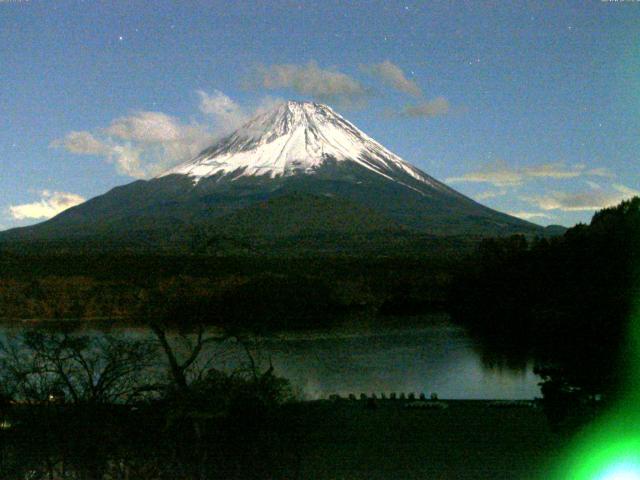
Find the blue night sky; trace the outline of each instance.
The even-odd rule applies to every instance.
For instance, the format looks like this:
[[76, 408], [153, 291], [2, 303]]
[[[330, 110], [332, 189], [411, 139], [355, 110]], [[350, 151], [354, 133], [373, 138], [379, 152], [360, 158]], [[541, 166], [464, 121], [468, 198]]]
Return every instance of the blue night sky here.
[[640, 2], [587, 0], [572, 2], [460, 2], [371, 2], [302, 1], [260, 2], [0, 0], [0, 229], [42, 221], [69, 206], [139, 178], [147, 178], [187, 158], [255, 113], [282, 99], [316, 100], [326, 103], [391, 150], [423, 170], [486, 205], [543, 224], [588, 222], [595, 210], [638, 194], [640, 187]]

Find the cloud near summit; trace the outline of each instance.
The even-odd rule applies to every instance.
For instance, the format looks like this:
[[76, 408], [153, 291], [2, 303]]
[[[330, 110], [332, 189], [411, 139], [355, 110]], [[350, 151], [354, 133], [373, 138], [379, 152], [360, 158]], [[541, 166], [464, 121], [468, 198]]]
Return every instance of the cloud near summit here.
[[[245, 80], [245, 86], [258, 90], [263, 89], [268, 90], [289, 89], [298, 94], [311, 97], [321, 102], [334, 103], [344, 107], [363, 107], [372, 96], [379, 94], [373, 87], [364, 84], [354, 77], [335, 68], [323, 68], [312, 60], [305, 64], [277, 64], [257, 66]], [[417, 98], [417, 102], [395, 111], [392, 116], [415, 118], [430, 118], [450, 113], [451, 109], [449, 102], [445, 97], [439, 96], [431, 100], [421, 99], [424, 95], [416, 81], [408, 78], [400, 67], [389, 60], [378, 63], [359, 65], [359, 71], [380, 81], [384, 86]]]
[[199, 110], [204, 114], [216, 119], [221, 129], [227, 131], [231, 131], [238, 127], [248, 120], [250, 116], [240, 105], [218, 89], [211, 94], [199, 89], [197, 93], [200, 99]]
[[417, 117], [430, 118], [443, 115], [450, 113], [451, 109], [449, 102], [446, 98], [440, 96], [428, 101], [423, 101], [417, 104], [407, 106], [399, 112], [400, 116], [409, 117]]
[[[113, 120], [105, 127], [88, 130], [73, 131], [50, 143], [51, 147], [64, 149], [73, 154], [100, 157], [114, 166], [119, 174], [140, 179], [153, 177], [172, 167], [195, 157], [198, 153], [218, 139], [238, 128], [255, 115], [275, 106], [282, 99], [265, 96], [253, 108], [247, 109], [221, 91], [215, 90], [211, 93], [197, 89], [198, 113], [187, 123], [175, 117], [159, 111], [139, 110]], [[290, 89], [299, 94], [346, 107], [362, 107], [372, 94], [373, 89], [364, 85], [357, 79], [335, 68], [322, 68], [314, 60], [304, 64], [278, 64], [256, 67], [245, 84], [264, 90]], [[422, 93], [416, 82], [407, 78], [401, 68], [386, 59], [380, 63], [360, 67], [362, 71], [378, 78], [387, 86], [412, 96], [421, 97]], [[448, 101], [442, 96], [429, 101], [425, 100], [404, 108], [398, 115], [408, 117], [433, 117], [446, 114], [450, 109]]]
[[423, 95], [423, 92], [416, 82], [407, 78], [403, 70], [397, 65], [388, 60], [386, 60], [380, 63], [360, 66], [361, 70], [374, 76], [379, 78], [384, 84], [393, 88], [401, 92], [409, 94], [418, 97]]
[[196, 154], [205, 146], [212, 135], [202, 124], [183, 124], [175, 118], [160, 112], [140, 111], [127, 116], [115, 119], [109, 126], [92, 132], [86, 131], [72, 131], [64, 137], [51, 143], [51, 147], [61, 147], [72, 153], [99, 156], [114, 164], [120, 174], [136, 178], [146, 178], [154, 175], [169, 167], [175, 162], [183, 161]]
[[[106, 127], [88, 131], [72, 131], [62, 138], [51, 142], [52, 147], [64, 148], [72, 154], [98, 156], [115, 166], [120, 174], [135, 178], [149, 178], [169, 168], [192, 158], [218, 138], [238, 127], [253, 115], [256, 111], [247, 111], [222, 92], [215, 90], [212, 94], [202, 91], [197, 91], [202, 119], [185, 123], [173, 116], [158, 111], [136, 111], [129, 115], [117, 118]], [[260, 111], [279, 101], [266, 97], [255, 110]]]
[[344, 105], [356, 105], [362, 103], [369, 92], [367, 88], [359, 81], [351, 76], [336, 69], [330, 68], [321, 68], [314, 60], [304, 64], [275, 64], [267, 66], [263, 65], [257, 66], [252, 73], [246, 80], [246, 84], [250, 87], [269, 90], [284, 89], [290, 89], [301, 95], [307, 95], [321, 101], [338, 103]]

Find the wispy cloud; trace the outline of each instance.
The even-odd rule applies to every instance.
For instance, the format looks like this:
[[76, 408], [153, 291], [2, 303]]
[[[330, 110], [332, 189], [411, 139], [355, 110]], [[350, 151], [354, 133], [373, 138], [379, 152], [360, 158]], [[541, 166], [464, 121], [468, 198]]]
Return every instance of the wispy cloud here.
[[546, 213], [539, 212], [521, 211], [517, 211], [513, 212], [506, 212], [510, 215], [520, 218], [524, 220], [534, 220], [538, 218], [552, 218], [554, 217]]
[[209, 94], [205, 91], [199, 90], [197, 93], [200, 99], [200, 103], [199, 107], [200, 111], [214, 119], [216, 124], [218, 124], [222, 130], [231, 131], [243, 124], [249, 119], [249, 114], [236, 102], [232, 100], [229, 96], [218, 90], [214, 90], [213, 94]]
[[399, 91], [418, 97], [423, 95], [422, 91], [415, 81], [408, 79], [403, 71], [400, 67], [388, 60], [386, 60], [380, 63], [360, 66], [361, 70], [380, 79], [384, 84]]
[[[162, 112], [141, 110], [115, 119], [106, 127], [80, 131], [72, 131], [63, 137], [50, 142], [50, 147], [63, 148], [74, 154], [101, 157], [114, 166], [119, 174], [135, 178], [151, 178], [176, 165], [192, 158], [216, 140], [241, 126], [254, 115], [274, 106], [283, 100], [267, 96], [255, 108], [249, 109], [243, 107], [223, 92], [215, 90], [211, 93], [198, 89], [198, 119], [186, 123], [175, 117]], [[269, 90], [289, 89], [322, 101], [333, 102], [346, 106], [362, 106], [372, 91], [351, 76], [334, 68], [322, 68], [314, 60], [304, 64], [279, 64], [256, 67], [247, 82], [256, 88]], [[369, 71], [391, 87], [419, 97], [422, 92], [416, 83], [408, 79], [398, 66], [387, 60], [381, 63], [368, 66]], [[448, 101], [442, 96], [432, 100], [405, 107], [398, 115], [413, 117], [432, 117], [448, 113], [450, 108]]]
[[49, 146], [56, 148], [63, 148], [72, 153], [80, 155], [91, 155], [104, 157], [111, 163], [115, 164], [119, 173], [137, 178], [143, 178], [146, 174], [142, 168], [139, 156], [141, 153], [130, 145], [123, 145], [117, 144], [109, 139], [98, 139], [93, 133], [86, 131], [72, 131], [63, 138], [54, 140]]
[[523, 200], [545, 211], [556, 210], [568, 212], [587, 211], [591, 211], [613, 206], [621, 202], [634, 196], [640, 196], [640, 191], [634, 189], [621, 184], [612, 184], [608, 190], [593, 182], [589, 182], [589, 189], [577, 192], [571, 192], [555, 191], [539, 195], [525, 196], [519, 197]]
[[494, 198], [506, 195], [509, 191], [506, 189], [501, 189], [497, 190], [488, 190], [473, 196], [477, 200], [485, 200]]
[[476, 171], [467, 173], [460, 176], [450, 177], [445, 180], [449, 183], [487, 183], [497, 187], [514, 187], [522, 185], [529, 180], [538, 178], [557, 179], [569, 179], [587, 176], [594, 176], [611, 178], [616, 175], [604, 168], [587, 169], [585, 165], [578, 165], [568, 166], [561, 162], [541, 164], [520, 168], [515, 168], [508, 165], [503, 161], [499, 161], [491, 164], [488, 164]]
[[174, 164], [185, 160], [197, 154], [208, 142], [213, 134], [200, 125], [184, 125], [175, 118], [160, 112], [140, 111], [129, 116], [117, 118], [109, 126], [94, 133], [86, 131], [71, 132], [64, 137], [51, 143], [51, 147], [62, 147], [75, 154], [95, 155], [103, 157], [115, 165], [119, 173], [136, 178], [145, 178], [156, 174]]
[[104, 155], [108, 154], [110, 150], [109, 147], [95, 137], [92, 133], [85, 131], [71, 131], [62, 139], [54, 140], [50, 145], [54, 147], [65, 147], [69, 152], [77, 154], [100, 155]]
[[9, 212], [12, 217], [17, 220], [32, 219], [47, 219], [52, 217], [71, 207], [75, 206], [86, 201], [83, 197], [74, 193], [43, 190], [40, 193], [40, 200], [30, 203], [9, 206]]
[[[118, 173], [135, 178], [149, 178], [193, 157], [217, 138], [237, 128], [254, 113], [246, 110], [222, 92], [215, 90], [212, 94], [202, 91], [197, 91], [202, 120], [185, 123], [174, 117], [161, 112], [147, 111], [138, 111], [114, 120], [107, 127], [89, 131], [72, 131], [63, 138], [52, 141], [51, 146], [63, 148], [74, 154], [98, 156], [115, 165]], [[258, 110], [264, 109], [278, 101], [268, 97], [258, 106]]]
[[277, 64], [266, 66], [259, 66], [255, 68], [253, 73], [247, 80], [247, 85], [269, 90], [284, 89], [290, 89], [299, 94], [310, 96], [321, 101], [333, 102], [345, 105], [358, 105], [364, 100], [368, 93], [367, 89], [356, 79], [349, 75], [332, 68], [321, 68], [314, 60], [304, 64]]
[[612, 171], [605, 167], [600, 167], [598, 168], [594, 168], [587, 170], [586, 174], [593, 176], [612, 179], [616, 177], [616, 174], [612, 172]]
[[430, 118], [443, 115], [450, 113], [451, 109], [449, 102], [446, 98], [440, 96], [430, 100], [421, 102], [414, 105], [410, 105], [403, 108], [399, 113], [400, 116], [411, 117], [417, 117]]
[[640, 196], [640, 191], [626, 186], [621, 184], [613, 184], [613, 188], [622, 195], [626, 196], [624, 197], [629, 197]]
[[416, 103], [407, 105], [402, 108], [391, 111], [388, 115], [393, 117], [426, 118], [431, 118], [444, 115], [451, 113], [452, 108], [447, 98], [440, 96], [434, 98], [430, 100], [423, 98], [424, 94], [422, 90], [415, 81], [408, 78], [400, 67], [389, 60], [386, 60], [380, 63], [359, 66], [361, 70], [379, 79], [385, 85], [396, 90], [419, 98]]
[[576, 165], [568, 167], [561, 163], [547, 163], [524, 168], [522, 171], [523, 177], [536, 178], [543, 178], [566, 179], [578, 177], [586, 173], [583, 165]]
[[518, 186], [523, 183], [523, 175], [521, 171], [511, 168], [503, 161], [499, 161], [492, 164], [485, 165], [484, 167], [476, 171], [467, 173], [461, 176], [449, 177], [445, 180], [448, 183], [454, 184], [459, 183], [487, 183], [497, 187], [509, 187]]
[[110, 126], [103, 130], [113, 148], [112, 156], [121, 173], [134, 177], [143, 178], [157, 174], [178, 162], [182, 162], [194, 156], [210, 142], [213, 134], [206, 125], [198, 124], [184, 124], [174, 117], [158, 112], [140, 111], [132, 115], [114, 120]]

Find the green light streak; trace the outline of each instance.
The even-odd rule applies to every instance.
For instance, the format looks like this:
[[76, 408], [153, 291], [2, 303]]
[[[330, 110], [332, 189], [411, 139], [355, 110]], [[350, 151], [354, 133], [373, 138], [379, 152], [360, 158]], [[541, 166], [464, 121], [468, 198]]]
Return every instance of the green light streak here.
[[[635, 312], [630, 321], [628, 335], [629, 342], [624, 363], [627, 367], [626, 378], [626, 390], [621, 400], [589, 427], [582, 431], [570, 446], [564, 457], [553, 471], [550, 478], [560, 480], [640, 480], [640, 263], [635, 266], [635, 283], [636, 287]], [[628, 35], [624, 35], [628, 47], [622, 52], [617, 65], [612, 71], [612, 88], [620, 84], [623, 88], [616, 96], [616, 108], [627, 110], [630, 104], [640, 116], [640, 27], [640, 22], [634, 21], [628, 24]], [[550, 480], [547, 475], [540, 480]]]
[[640, 480], [640, 300], [635, 310], [637, 313], [632, 320], [629, 333], [631, 361], [626, 363], [629, 365], [626, 396], [599, 420], [582, 432], [576, 439], [571, 446], [566, 459], [558, 466], [553, 475], [553, 479], [564, 480]]

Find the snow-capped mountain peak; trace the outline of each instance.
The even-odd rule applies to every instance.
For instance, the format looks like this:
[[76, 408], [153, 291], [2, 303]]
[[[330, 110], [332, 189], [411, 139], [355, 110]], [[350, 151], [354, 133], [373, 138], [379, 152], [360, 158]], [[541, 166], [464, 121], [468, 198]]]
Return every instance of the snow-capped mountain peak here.
[[326, 105], [309, 102], [287, 101], [266, 112], [259, 114], [233, 133], [222, 139], [202, 152], [195, 158], [163, 173], [160, 177], [175, 174], [187, 175], [197, 183], [203, 178], [216, 176], [234, 179], [246, 176], [267, 176], [271, 178], [303, 174], [312, 174], [328, 160], [338, 162], [351, 161], [390, 180], [403, 182], [397, 177], [398, 173], [407, 174], [415, 180], [439, 189], [448, 189], [444, 185], [412, 166], [371, 138]]
[[[242, 127], [205, 150], [192, 160], [176, 167], [149, 181], [136, 181], [109, 191], [36, 226], [0, 233], [0, 242], [8, 240], [49, 241], [53, 239], [87, 239], [117, 246], [126, 238], [146, 249], [158, 239], [158, 245], [188, 245], [206, 244], [207, 249], [228, 241], [232, 252], [239, 248], [257, 252], [263, 245], [302, 245], [313, 245], [309, 251], [361, 253], [359, 243], [365, 250], [380, 240], [403, 231], [391, 244], [414, 246], [413, 233], [431, 235], [498, 235], [541, 231], [539, 227], [482, 206], [431, 177], [392, 153], [328, 107], [317, 103], [287, 102], [253, 118]], [[371, 242], [362, 235], [373, 234]]]

